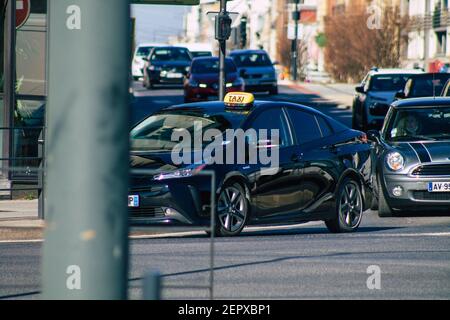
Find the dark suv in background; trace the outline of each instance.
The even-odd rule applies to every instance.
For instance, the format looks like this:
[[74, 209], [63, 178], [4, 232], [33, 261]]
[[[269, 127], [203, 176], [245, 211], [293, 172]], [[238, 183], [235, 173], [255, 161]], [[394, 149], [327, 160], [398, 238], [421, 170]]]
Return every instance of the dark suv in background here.
[[382, 69], [372, 68], [363, 80], [360, 85], [355, 88], [356, 91], [353, 103], [352, 126], [356, 130], [366, 131], [370, 129], [375, 129], [379, 130], [382, 126], [390, 105], [394, 100], [397, 92], [405, 87], [406, 83], [410, 77], [416, 74], [423, 73], [423, 71], [418, 69], [407, 70], [405, 69]]
[[146, 64], [144, 70], [144, 76], [143, 85], [150, 90], [155, 84], [159, 84], [182, 85], [185, 77], [189, 71], [192, 58], [191, 54], [187, 48], [167, 46], [168, 47], [160, 47], [154, 48], [146, 59]]

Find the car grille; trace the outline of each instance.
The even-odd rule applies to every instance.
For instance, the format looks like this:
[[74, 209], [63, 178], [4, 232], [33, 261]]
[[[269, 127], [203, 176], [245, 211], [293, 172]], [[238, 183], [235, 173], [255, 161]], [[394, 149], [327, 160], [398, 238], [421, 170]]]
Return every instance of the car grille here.
[[163, 217], [165, 216], [162, 208], [160, 207], [147, 207], [145, 208], [129, 208], [129, 214], [130, 218], [156, 218]]
[[177, 73], [182, 73], [184, 74], [186, 70], [185, 71], [185, 67], [166, 67], [161, 69], [164, 70], [162, 71]]
[[414, 191], [413, 194], [414, 199], [417, 200], [436, 201], [450, 201], [450, 192], [439, 192], [433, 193], [425, 191]]
[[413, 170], [412, 175], [415, 176], [450, 176], [450, 164], [435, 164], [437, 165], [432, 165], [420, 166]]
[[390, 106], [387, 104], [377, 103], [371, 106], [370, 105], [369, 111], [371, 115], [376, 116], [384, 116], [386, 115], [388, 111]]

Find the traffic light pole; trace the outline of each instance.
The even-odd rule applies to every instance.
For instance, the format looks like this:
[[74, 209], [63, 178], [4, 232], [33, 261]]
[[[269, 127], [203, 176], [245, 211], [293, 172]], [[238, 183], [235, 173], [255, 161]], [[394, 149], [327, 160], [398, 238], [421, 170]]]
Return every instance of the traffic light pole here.
[[48, 130], [46, 145], [47, 160], [46, 195], [46, 228], [43, 252], [43, 298], [48, 299], [127, 299], [128, 213], [127, 203], [129, 163], [129, 85], [130, 37], [130, 0], [49, 0], [48, 86], [47, 121]]
[[[225, 68], [226, 46], [226, 40], [220, 40], [219, 43], [220, 50], [219, 51], [219, 100], [223, 101], [225, 97], [226, 89], [226, 72]], [[219, 15], [227, 15], [227, 0], [220, 0], [220, 11]]]

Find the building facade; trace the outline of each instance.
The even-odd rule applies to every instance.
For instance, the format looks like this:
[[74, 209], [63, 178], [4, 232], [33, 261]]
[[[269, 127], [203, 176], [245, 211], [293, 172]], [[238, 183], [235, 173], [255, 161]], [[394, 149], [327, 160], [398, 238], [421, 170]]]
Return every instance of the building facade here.
[[449, 0], [409, 0], [408, 13], [411, 19], [411, 29], [409, 35], [409, 41], [407, 55], [405, 62], [405, 66], [419, 66], [430, 71], [439, 71], [446, 64], [450, 63], [449, 55], [450, 51], [449, 32], [450, 21], [449, 8]]

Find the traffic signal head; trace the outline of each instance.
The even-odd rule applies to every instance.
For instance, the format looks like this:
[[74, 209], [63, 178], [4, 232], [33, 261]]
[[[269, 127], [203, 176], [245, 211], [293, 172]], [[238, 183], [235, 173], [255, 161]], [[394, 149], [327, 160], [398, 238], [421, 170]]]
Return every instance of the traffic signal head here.
[[215, 25], [215, 36], [216, 40], [223, 41], [225, 41], [229, 39], [231, 35], [231, 28], [232, 20], [229, 16], [228, 14], [220, 14], [216, 16]]

